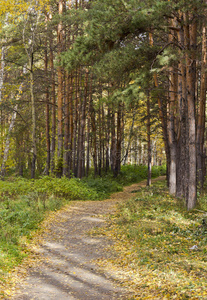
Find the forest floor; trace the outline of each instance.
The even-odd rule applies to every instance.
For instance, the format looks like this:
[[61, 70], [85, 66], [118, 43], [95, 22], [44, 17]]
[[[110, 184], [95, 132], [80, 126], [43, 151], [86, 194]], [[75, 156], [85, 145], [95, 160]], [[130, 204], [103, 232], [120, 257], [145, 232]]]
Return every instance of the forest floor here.
[[[20, 267], [18, 267], [13, 275], [14, 281], [14, 288], [9, 290], [5, 299], [25, 300], [30, 299], [42, 300], [65, 299], [71, 300], [86, 299], [105, 299], [109, 300], [116, 299], [133, 299], [134, 292], [124, 283], [126, 276], [124, 268], [121, 273], [116, 271], [114, 267], [109, 268], [101, 264], [102, 261], [115, 260], [118, 254], [113, 247], [115, 240], [105, 235], [94, 234], [100, 227], [102, 232], [109, 226], [108, 217], [112, 215], [116, 212], [117, 204], [129, 200], [138, 189], [146, 186], [146, 180], [142, 182], [125, 187], [123, 191], [112, 195], [109, 199], [102, 201], [74, 201], [57, 212], [51, 213], [47, 219], [43, 222], [40, 233], [36, 234], [29, 247], [32, 254]], [[154, 181], [164, 179], [164, 176], [153, 180]]]

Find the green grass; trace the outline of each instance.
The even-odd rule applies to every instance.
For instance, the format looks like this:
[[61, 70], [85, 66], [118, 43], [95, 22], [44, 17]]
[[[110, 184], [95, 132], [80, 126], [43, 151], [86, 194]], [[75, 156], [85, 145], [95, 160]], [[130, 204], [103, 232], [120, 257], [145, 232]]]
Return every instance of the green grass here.
[[120, 241], [117, 247], [121, 253], [115, 264], [131, 268], [134, 273], [134, 283], [137, 294], [136, 299], [169, 299], [207, 299], [207, 225], [205, 219], [205, 215], [202, 211], [206, 211], [207, 207], [207, 197], [200, 198], [200, 209], [187, 212], [182, 203], [169, 195], [167, 189], [163, 183], [159, 182], [149, 188], [144, 188], [139, 191], [134, 198], [121, 206], [112, 230], [115, 236], [119, 236]]
[[[122, 166], [120, 174], [115, 178], [114, 178], [112, 173], [109, 172], [109, 173], [101, 177], [94, 178], [93, 174], [88, 177], [83, 179], [83, 183], [84, 182], [91, 188], [95, 190], [98, 194], [99, 199], [104, 199], [110, 195], [112, 193], [121, 191], [123, 187], [134, 183], [137, 183], [147, 178], [147, 167], [143, 165], [138, 166], [134, 165], [124, 165], [126, 166]], [[152, 178], [155, 178], [159, 176], [167, 174], [166, 173], [166, 167], [164, 166], [153, 166], [152, 169]]]
[[[143, 165], [138, 166], [134, 165], [124, 165], [126, 166], [122, 166], [120, 175], [118, 176], [117, 180], [120, 184], [129, 185], [133, 183], [139, 182], [147, 178], [147, 167]], [[152, 178], [155, 178], [159, 176], [167, 174], [166, 173], [166, 167], [164, 166], [153, 166], [152, 169]]]

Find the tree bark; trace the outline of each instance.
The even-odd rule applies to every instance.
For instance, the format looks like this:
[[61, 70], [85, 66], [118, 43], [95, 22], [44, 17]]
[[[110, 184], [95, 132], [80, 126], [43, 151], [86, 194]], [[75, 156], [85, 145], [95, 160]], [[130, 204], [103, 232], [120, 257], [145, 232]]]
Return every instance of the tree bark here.
[[147, 186], [150, 186], [151, 184], [151, 179], [152, 163], [151, 146], [151, 124], [150, 107], [150, 96], [148, 91], [147, 102], [147, 134], [148, 150], [148, 173], [147, 182]]
[[84, 166], [85, 159], [84, 161], [85, 151], [85, 146], [84, 148], [85, 142], [85, 132], [86, 114], [86, 109], [88, 90], [88, 71], [86, 71], [84, 87], [84, 93], [82, 105], [81, 119], [80, 122], [80, 139], [79, 143], [80, 143], [79, 147], [79, 151], [78, 162], [79, 162], [78, 167], [77, 177], [80, 178], [82, 178], [83, 177], [85, 172], [84, 173], [85, 164]]
[[54, 64], [53, 45], [53, 39], [52, 32], [50, 32], [50, 56], [49, 54], [50, 67], [51, 79], [50, 77], [51, 83], [51, 93], [52, 111], [51, 110], [52, 117], [51, 115], [52, 123], [51, 142], [51, 173], [54, 173], [55, 167], [55, 158], [56, 140], [56, 97], [55, 78]]
[[8, 157], [10, 146], [10, 139], [11, 133], [14, 127], [15, 122], [17, 113], [16, 111], [17, 109], [17, 104], [14, 109], [9, 127], [8, 133], [6, 138], [4, 151], [3, 156], [1, 167], [0, 177], [1, 179], [5, 176], [6, 170], [6, 164]]
[[[176, 151], [177, 153], [176, 147], [176, 143], [175, 128], [176, 124], [175, 123], [176, 108], [177, 102], [176, 104], [177, 86], [177, 79], [175, 67], [173, 64], [169, 69], [169, 107], [168, 128], [169, 144], [170, 150], [170, 159], [169, 180], [169, 190], [170, 194], [175, 195], [176, 193]], [[174, 30], [171, 30], [169, 36], [169, 42], [173, 42], [175, 38], [175, 34]], [[174, 26], [174, 20], [172, 20], [172, 26]]]
[[[177, 149], [176, 166], [177, 164], [176, 170], [177, 174], [176, 187], [176, 196], [180, 198], [186, 198], [188, 171], [187, 173], [188, 168], [187, 164], [188, 160], [187, 141], [187, 121], [188, 115], [187, 110], [186, 75], [186, 68], [183, 50], [180, 50], [180, 55], [181, 59], [177, 68], [181, 71], [178, 77], [178, 119], [177, 142]], [[184, 31], [182, 24], [178, 31], [178, 40], [182, 48], [184, 48]], [[183, 14], [179, 11], [179, 17], [181, 21], [181, 25], [184, 21], [183, 18]]]
[[[49, 95], [48, 78], [48, 51], [47, 46], [48, 48], [48, 43], [46, 39], [45, 46], [45, 71], [46, 83], [45, 92], [46, 110], [46, 143], [47, 153], [46, 170], [46, 175], [49, 175], [50, 169], [50, 112], [49, 99]], [[46, 21], [47, 23], [47, 18]]]
[[73, 105], [73, 91], [74, 77], [72, 72], [71, 77], [70, 87], [69, 110], [69, 144], [69, 155], [68, 160], [69, 158], [68, 164], [69, 172], [69, 176], [71, 176], [72, 168], [73, 155], [72, 151], [73, 139], [73, 125], [74, 120]]
[[[58, 84], [57, 109], [58, 114], [57, 120], [58, 118], [58, 126], [57, 130], [58, 136], [57, 159], [58, 157], [57, 174], [60, 178], [62, 174], [63, 164], [63, 70], [61, 66], [58, 66]], [[60, 55], [63, 49], [63, 25], [61, 20], [58, 25], [57, 35], [58, 41], [58, 55]], [[64, 7], [64, 0], [59, 0], [58, 7], [59, 15], [62, 16]]]
[[73, 135], [72, 153], [73, 160], [72, 163], [72, 167], [73, 173], [76, 177], [77, 173], [76, 166], [77, 155], [77, 149], [76, 144], [77, 138], [78, 120], [78, 115], [79, 91], [79, 72], [80, 71], [76, 70], [75, 81], [75, 105], [74, 112], [75, 116], [74, 120]]
[[188, 120], [188, 142], [189, 158], [188, 181], [188, 192], [186, 200], [187, 202], [187, 209], [189, 210], [194, 208], [196, 204], [197, 199], [196, 178], [196, 130], [195, 107], [195, 93], [196, 71], [196, 63], [197, 31], [196, 33], [197, 28], [196, 19], [192, 18], [196, 16], [191, 16], [192, 20], [192, 24], [188, 27], [189, 18], [188, 13], [185, 13], [185, 20], [186, 24], [185, 28], [186, 32], [185, 37], [185, 45], [188, 50], [186, 53], [186, 72], [187, 94]]
[[70, 77], [67, 71], [66, 73], [66, 91], [64, 107], [64, 113], [65, 111], [64, 120], [64, 145], [63, 164], [63, 175], [69, 177], [69, 116], [69, 110], [70, 92]]
[[0, 103], [2, 100], [2, 93], [4, 84], [4, 80], [5, 64], [5, 59], [6, 49], [4, 45], [1, 50], [1, 61], [0, 76]]
[[206, 65], [207, 67], [206, 61], [207, 57], [206, 46], [206, 24], [203, 24], [202, 31], [202, 48], [201, 69], [201, 76], [200, 89], [199, 110], [198, 116], [197, 137], [197, 168], [198, 176], [197, 174], [198, 182], [198, 187], [202, 190], [203, 188], [205, 175], [205, 156], [204, 145], [205, 123], [205, 119], [206, 111], [205, 113], [206, 107], [205, 109], [206, 101], [206, 82], [207, 78], [206, 73]]
[[31, 177], [32, 179], [35, 178], [36, 164], [37, 155], [37, 151], [36, 132], [36, 114], [35, 105], [34, 86], [34, 81], [33, 62], [33, 53], [32, 53], [30, 58], [29, 59], [29, 63], [30, 81], [30, 92], [31, 100], [32, 118], [32, 158], [31, 173]]
[[116, 163], [116, 137], [115, 133], [116, 135], [115, 126], [115, 117], [114, 106], [112, 103], [111, 116], [111, 169], [115, 177], [116, 175], [115, 169]]
[[97, 131], [96, 133], [97, 129], [96, 121], [95, 110], [93, 105], [92, 88], [92, 77], [91, 79], [91, 91], [89, 100], [90, 102], [90, 115], [92, 131], [92, 153], [94, 169], [94, 175], [95, 177], [98, 173], [97, 158]]
[[107, 121], [106, 136], [106, 172], [108, 172], [110, 164], [109, 157], [109, 149], [110, 133], [110, 109], [108, 105]]
[[115, 176], [118, 176], [119, 172], [120, 174], [121, 166], [121, 151], [122, 133], [122, 121], [121, 123], [122, 115], [122, 107], [121, 103], [118, 104], [117, 121], [117, 135], [116, 152], [116, 159], [115, 172]]
[[[10, 146], [10, 141], [11, 133], [14, 127], [17, 114], [17, 112], [18, 104], [16, 104], [14, 108], [14, 110], [12, 114], [11, 120], [5, 143], [5, 145], [3, 157], [1, 167], [0, 177], [3, 178], [5, 175], [6, 168], [6, 164], [8, 157]], [[24, 84], [21, 84], [18, 90], [18, 93], [16, 97], [16, 101], [18, 101], [22, 93], [23, 85]]]

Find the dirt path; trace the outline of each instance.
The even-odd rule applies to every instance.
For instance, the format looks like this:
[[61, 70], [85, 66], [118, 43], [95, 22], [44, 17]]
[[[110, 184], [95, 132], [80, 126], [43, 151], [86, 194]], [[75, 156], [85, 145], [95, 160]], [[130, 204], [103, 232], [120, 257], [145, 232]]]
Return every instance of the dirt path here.
[[119, 299], [129, 299], [129, 291], [122, 287], [117, 276], [112, 270], [102, 272], [94, 261], [98, 259], [106, 259], [115, 255], [114, 251], [106, 251], [112, 243], [108, 238], [91, 236], [87, 233], [95, 227], [106, 226], [105, 218], [99, 216], [110, 214], [114, 212], [117, 202], [125, 201], [133, 196], [132, 192], [141, 187], [146, 185], [146, 181], [123, 188], [124, 191], [112, 195], [110, 199], [103, 201], [77, 201], [67, 206], [55, 214], [55, 217], [41, 237], [39, 247], [35, 250], [37, 257], [37, 263], [29, 268], [27, 277], [19, 286], [17, 294], [9, 299], [27, 300], [31, 299], [40, 300], [76, 300], [87, 299], [91, 300], [100, 299], [106, 300]]

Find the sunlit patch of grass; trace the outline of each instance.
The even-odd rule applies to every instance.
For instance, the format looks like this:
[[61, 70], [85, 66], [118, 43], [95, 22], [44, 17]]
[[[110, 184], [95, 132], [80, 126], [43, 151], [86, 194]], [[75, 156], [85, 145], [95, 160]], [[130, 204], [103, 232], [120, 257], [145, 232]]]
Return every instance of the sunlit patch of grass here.
[[157, 183], [152, 187], [148, 188], [144, 188], [137, 192], [136, 197], [121, 205], [117, 214], [111, 221], [113, 225], [109, 227], [109, 235], [114, 237], [116, 244], [116, 249], [119, 253], [116, 260], [110, 262], [123, 274], [131, 271], [130, 279], [126, 280], [125, 285], [132, 286], [136, 294], [135, 299], [207, 299], [207, 227], [203, 219], [204, 213], [202, 209], [187, 212], [185, 208], [177, 202], [178, 200], [168, 194], [167, 189], [163, 183]]

